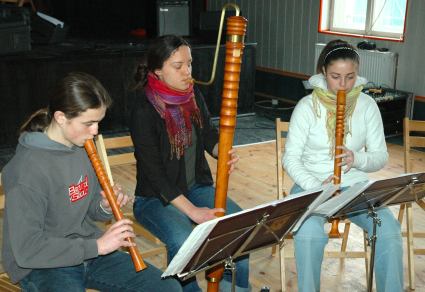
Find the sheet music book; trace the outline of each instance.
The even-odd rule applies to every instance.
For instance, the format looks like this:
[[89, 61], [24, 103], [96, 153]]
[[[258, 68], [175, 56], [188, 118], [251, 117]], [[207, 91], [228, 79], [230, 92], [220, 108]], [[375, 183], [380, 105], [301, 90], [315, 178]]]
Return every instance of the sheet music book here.
[[364, 182], [360, 182], [355, 184], [346, 190], [330, 199], [319, 206], [313, 211], [313, 214], [326, 217], [331, 217], [342, 208], [351, 201], [355, 198], [371, 184], [371, 181], [366, 181]]
[[425, 197], [425, 173], [421, 172], [404, 174], [396, 177], [378, 180], [374, 180], [357, 183], [341, 193], [325, 202], [314, 210], [313, 214], [324, 216], [328, 218], [335, 217], [342, 215], [352, 214], [364, 211], [372, 207], [377, 208], [384, 206], [416, 201]]
[[[185, 277], [194, 265], [199, 269], [204, 269], [201, 258], [212, 254], [214, 259], [210, 261], [219, 261], [226, 254], [219, 249], [221, 248], [225, 249], [225, 243], [231, 242], [228, 247], [231, 251], [226, 251], [231, 254], [239, 248], [239, 244], [244, 242], [251, 230], [251, 225], [255, 225], [255, 221], [264, 213], [269, 213], [270, 219], [267, 223], [271, 229], [275, 228], [276, 235], [280, 239], [289, 231], [299, 227], [308, 215], [319, 205], [330, 198], [339, 187], [329, 184], [310, 190], [288, 196], [282, 199], [270, 202], [232, 214], [221, 217], [202, 223], [195, 227], [167, 268], [162, 277], [172, 276], [177, 274], [180, 278]], [[277, 244], [277, 239], [270, 235], [271, 232], [266, 228], [259, 232], [259, 237], [249, 243], [244, 249], [244, 254], [261, 247], [267, 245]], [[216, 250], [209, 253], [207, 248], [216, 247]], [[228, 230], [227, 226], [235, 229], [233, 230]], [[217, 243], [223, 246], [215, 247]], [[217, 256], [217, 252], [222, 254]]]
[[310, 205], [307, 210], [300, 219], [299, 219], [291, 230], [295, 233], [299, 228], [304, 221], [309, 215], [313, 214], [316, 209], [331, 198], [332, 195], [339, 189], [339, 185], [329, 184], [328, 184], [323, 187], [323, 191], [321, 195], [314, 201]]

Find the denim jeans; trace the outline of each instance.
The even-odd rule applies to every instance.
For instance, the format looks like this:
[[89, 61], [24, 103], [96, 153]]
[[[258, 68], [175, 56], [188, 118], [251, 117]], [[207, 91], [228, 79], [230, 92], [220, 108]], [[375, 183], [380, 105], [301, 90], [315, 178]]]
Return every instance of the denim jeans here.
[[131, 258], [127, 253], [118, 251], [107, 255], [98, 257], [87, 261], [82, 264], [75, 266], [60, 268], [36, 269], [19, 282], [23, 292], [60, 292], [64, 291], [85, 292], [87, 287], [101, 291], [121, 292], [152, 291], [183, 291], [178, 281], [172, 278], [162, 280], [161, 277], [162, 272], [152, 265], [147, 263], [148, 267], [137, 273], [134, 268]]
[[[377, 291], [393, 292], [398, 292], [403, 291], [403, 254], [400, 224], [388, 208], [381, 208], [377, 210], [378, 218], [381, 219], [381, 226], [377, 226], [377, 234], [374, 270], [375, 274]], [[298, 282], [299, 291], [320, 291], [320, 275], [325, 245], [328, 243], [328, 236], [324, 230], [325, 218], [318, 216], [310, 216], [302, 225], [294, 236], [295, 242], [295, 252]], [[373, 223], [366, 211], [352, 216], [348, 217], [350, 221], [368, 232], [369, 237], [373, 234]], [[291, 194], [297, 193], [303, 191], [298, 185], [294, 185], [291, 190]]]
[[[193, 223], [190, 218], [176, 208], [171, 204], [164, 206], [159, 199], [151, 197], [143, 197], [137, 196], [133, 208], [135, 219], [167, 245], [168, 254], [168, 261], [170, 262], [193, 230]], [[213, 208], [214, 206], [214, 198], [215, 190], [213, 186], [195, 185], [189, 191], [186, 196], [195, 206]], [[235, 261], [236, 267], [236, 291], [249, 291], [248, 276], [249, 278], [249, 259], [247, 255]], [[182, 283], [183, 287], [183, 291], [188, 292], [202, 291], [196, 281], [196, 276]], [[227, 197], [226, 206], [226, 214], [236, 213], [242, 209], [239, 206]], [[231, 275], [226, 271], [222, 280], [231, 283]], [[229, 287], [226, 282], [219, 286], [224, 286]]]

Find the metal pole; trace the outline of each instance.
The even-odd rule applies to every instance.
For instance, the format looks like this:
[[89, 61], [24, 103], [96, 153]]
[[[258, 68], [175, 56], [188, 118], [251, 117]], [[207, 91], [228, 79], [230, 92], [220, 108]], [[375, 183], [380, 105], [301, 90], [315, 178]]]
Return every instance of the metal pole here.
[[236, 266], [232, 258], [233, 257], [229, 257], [225, 262], [225, 267], [224, 265], [225, 270], [230, 270], [232, 275], [232, 281], [231, 288], [231, 292], [235, 292], [236, 282]]
[[369, 215], [367, 216], [372, 217], [373, 223], [373, 234], [369, 237], [368, 241], [371, 246], [371, 255], [369, 272], [368, 279], [368, 285], [367, 290], [368, 292], [372, 292], [373, 282], [374, 264], [375, 252], [377, 236], [376, 235], [376, 230], [378, 225], [380, 226], [382, 221], [378, 218], [377, 213], [373, 207], [369, 210]]

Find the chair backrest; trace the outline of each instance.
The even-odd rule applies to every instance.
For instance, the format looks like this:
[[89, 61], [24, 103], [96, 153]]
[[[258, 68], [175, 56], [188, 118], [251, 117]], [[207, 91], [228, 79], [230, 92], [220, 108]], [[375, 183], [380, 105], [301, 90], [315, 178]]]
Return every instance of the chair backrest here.
[[0, 174], [0, 210], [3, 210], [5, 205], [5, 196], [3, 188], [1, 181], [1, 172]]
[[[21, 291], [19, 285], [12, 284], [8, 276], [4, 271], [4, 269], [2, 263], [2, 259], [0, 259], [0, 291], [9, 292], [17, 292]], [[5, 204], [5, 195], [3, 187], [1, 181], [1, 172], [0, 174], [0, 211], [4, 210]]]
[[[134, 154], [134, 145], [130, 135], [116, 137], [106, 138], [99, 134], [96, 139], [96, 144], [99, 156], [103, 163], [109, 179], [112, 185], [114, 184], [111, 168], [112, 166], [136, 165], [136, 160]], [[167, 257], [166, 255], [167, 251], [164, 244], [160, 240], [139, 224], [133, 225], [136, 235], [140, 235], [152, 242], [161, 245], [146, 252], [146, 256], [153, 256], [159, 254], [165, 254], [164, 261], [164, 267], [167, 267]], [[125, 169], [125, 174], [130, 176], [127, 183], [133, 184], [135, 175], [130, 174], [129, 170]], [[124, 216], [136, 222], [136, 220], [131, 212], [126, 212]], [[121, 177], [121, 183], [123, 183], [123, 177]], [[116, 150], [114, 151], [108, 151], [109, 150]]]
[[131, 164], [135, 164], [136, 162], [133, 151], [124, 153], [108, 153], [108, 150], [115, 150], [127, 148], [131, 148], [134, 146], [130, 135], [117, 137], [105, 138], [100, 134], [96, 137], [96, 144], [100, 158], [104, 164], [108, 177], [113, 185], [114, 184], [111, 169], [111, 167], [119, 165]]
[[282, 163], [282, 155], [284, 150], [286, 139], [287, 134], [289, 129], [289, 122], [285, 122], [278, 118], [276, 120], [276, 155], [277, 177], [277, 198], [279, 199], [289, 194], [285, 188], [284, 183], [286, 180], [286, 174], [283, 168]]
[[425, 148], [425, 121], [411, 120], [406, 116], [404, 119], [404, 132], [403, 130], [404, 138], [404, 168], [405, 172], [412, 172], [413, 170], [412, 160], [410, 156], [411, 152], [411, 148], [414, 147]]

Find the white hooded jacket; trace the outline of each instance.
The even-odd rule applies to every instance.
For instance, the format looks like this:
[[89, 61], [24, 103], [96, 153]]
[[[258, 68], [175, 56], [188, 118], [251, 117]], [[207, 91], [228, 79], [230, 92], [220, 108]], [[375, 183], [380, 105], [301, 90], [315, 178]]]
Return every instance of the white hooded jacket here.
[[[282, 162], [286, 171], [296, 184], [305, 190], [320, 186], [334, 171], [334, 161], [329, 152], [329, 144], [326, 127], [326, 108], [319, 102], [320, 118], [314, 113], [312, 96], [311, 94], [301, 99], [297, 104], [291, 117], [289, 130]], [[354, 153], [354, 162], [352, 168], [341, 177], [341, 186], [350, 186], [357, 182], [368, 180], [366, 172], [374, 172], [380, 170], [387, 163], [388, 155], [385, 139], [382, 120], [378, 106], [372, 98], [364, 93], [360, 93], [351, 121], [351, 134], [347, 135], [344, 145]], [[309, 81], [312, 86], [327, 89], [326, 81], [322, 73], [311, 77]], [[362, 77], [357, 77], [355, 87], [367, 83], [366, 79]]]

